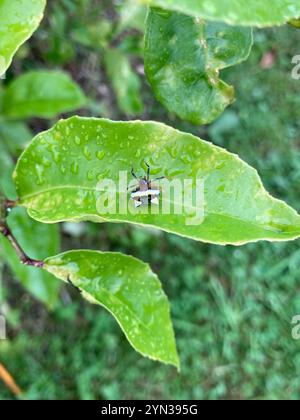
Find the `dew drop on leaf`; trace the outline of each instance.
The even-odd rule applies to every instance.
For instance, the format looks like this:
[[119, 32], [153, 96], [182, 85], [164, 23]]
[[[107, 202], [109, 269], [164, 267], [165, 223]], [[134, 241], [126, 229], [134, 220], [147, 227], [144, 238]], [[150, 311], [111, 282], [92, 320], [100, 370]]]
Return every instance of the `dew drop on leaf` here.
[[76, 161], [72, 163], [71, 167], [71, 171], [74, 175], [78, 174], [79, 168], [79, 166], [77, 162]]
[[101, 161], [102, 160], [104, 159], [105, 155], [105, 151], [103, 150], [99, 151], [97, 151], [96, 154], [97, 159]]

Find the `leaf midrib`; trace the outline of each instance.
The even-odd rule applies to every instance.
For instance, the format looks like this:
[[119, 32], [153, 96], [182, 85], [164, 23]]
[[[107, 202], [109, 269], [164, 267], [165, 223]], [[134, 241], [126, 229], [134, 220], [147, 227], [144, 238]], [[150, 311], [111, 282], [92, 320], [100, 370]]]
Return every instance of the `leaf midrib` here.
[[[94, 188], [82, 186], [68, 185], [63, 185], [65, 186], [60, 186], [52, 187], [46, 190], [42, 190], [36, 193], [25, 195], [20, 201], [20, 205], [25, 205], [23, 206], [28, 207], [24, 204], [23, 204], [26, 199], [30, 199], [34, 197], [36, 197], [40, 195], [46, 194], [52, 191], [57, 191], [66, 189], [75, 190], [83, 190], [93, 192], [98, 192]], [[266, 226], [262, 224], [256, 223], [250, 220], [244, 219], [224, 213], [213, 212], [209, 212], [208, 215], [219, 216], [223, 216], [235, 220], [248, 223], [254, 226], [263, 228], [263, 229], [268, 231], [272, 231], [271, 227], [270, 229], [266, 228]], [[288, 232], [291, 234], [299, 232], [299, 230], [296, 230]], [[105, 220], [109, 221], [112, 219], [107, 219]], [[100, 214], [99, 217], [101, 217]]]

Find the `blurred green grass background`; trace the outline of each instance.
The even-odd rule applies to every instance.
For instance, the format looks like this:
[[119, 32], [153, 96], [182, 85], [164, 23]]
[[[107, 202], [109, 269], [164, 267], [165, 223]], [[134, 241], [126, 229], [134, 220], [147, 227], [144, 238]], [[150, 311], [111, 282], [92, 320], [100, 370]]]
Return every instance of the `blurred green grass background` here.
[[[208, 245], [156, 231], [124, 225], [100, 225], [62, 226], [63, 249], [84, 248], [121, 251], [147, 261], [159, 276], [170, 299], [182, 369], [180, 375], [173, 368], [142, 358], [130, 346], [113, 318], [103, 309], [90, 305], [68, 286], [63, 289], [58, 307], [51, 313], [24, 291], [6, 267], [3, 276], [3, 298], [7, 305], [9, 339], [0, 343], [0, 358], [30, 399], [295, 399], [300, 398], [300, 342], [291, 338], [291, 318], [300, 313], [300, 257], [299, 242], [273, 244], [267, 243], [252, 244], [238, 248]], [[175, 119], [157, 104], [147, 84], [143, 85], [144, 113], [141, 118], [163, 121], [183, 130], [192, 132], [234, 152], [257, 169], [267, 189], [275, 196], [285, 200], [299, 211], [300, 143], [300, 81], [291, 79], [292, 57], [300, 52], [300, 31], [287, 25], [281, 28], [255, 31], [255, 45], [248, 61], [224, 72], [223, 78], [235, 85], [237, 100], [212, 126], [199, 128]], [[95, 52], [68, 41], [68, 30], [88, 18], [75, 8], [68, 23], [67, 0], [60, 9], [54, 1], [51, 16], [36, 34], [22, 57], [16, 60], [8, 77], [29, 68], [61, 66], [76, 76], [88, 95], [100, 83], [108, 90], [100, 98], [94, 98], [93, 110], [98, 100], [103, 115], [116, 119], [125, 117], [119, 111], [102, 69], [101, 60]], [[140, 53], [140, 36], [131, 31], [121, 42], [125, 51], [137, 52], [134, 62], [137, 68], [141, 66]], [[114, 17], [110, 2], [102, 2], [101, 12], [113, 21]], [[262, 69], [261, 60], [270, 51], [272, 58], [270, 68]], [[0, 399], [12, 399], [10, 392], [0, 382]], [[82, 73], [83, 57], [97, 64]], [[44, 127], [40, 121], [33, 121], [32, 128], [36, 131]], [[64, 18], [66, 37], [60, 26]], [[77, 1], [84, 6], [88, 1]]]

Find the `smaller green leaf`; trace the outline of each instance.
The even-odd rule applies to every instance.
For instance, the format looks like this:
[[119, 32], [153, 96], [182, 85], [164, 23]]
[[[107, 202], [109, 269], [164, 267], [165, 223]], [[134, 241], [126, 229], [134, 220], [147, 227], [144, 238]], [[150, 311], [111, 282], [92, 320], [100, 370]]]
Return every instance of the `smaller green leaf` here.
[[[300, 215], [285, 203], [270, 196], [265, 189], [256, 171], [236, 156], [190, 134], [184, 133], [162, 124], [150, 121], [119, 122], [93, 118], [73, 117], [67, 120], [61, 120], [51, 129], [38, 135], [28, 147], [19, 160], [14, 175], [20, 205], [26, 207], [31, 217], [45, 223], [54, 223], [66, 221], [123, 222], [153, 227], [197, 240], [223, 245], [230, 244], [239, 245], [260, 240], [285, 241], [300, 237]], [[173, 206], [163, 213], [161, 206], [158, 212], [152, 210], [145, 214], [142, 208], [132, 209], [133, 204], [129, 194], [122, 198], [122, 193], [127, 186], [120, 186], [120, 171], [130, 174], [131, 168], [136, 168], [140, 177], [147, 169], [145, 162], [151, 163], [151, 177], [167, 176], [184, 186], [185, 180], [192, 180], [193, 187], [192, 196], [197, 195], [197, 181], [201, 182], [203, 186], [191, 213], [191, 205], [184, 206], [184, 188], [166, 197], [166, 201]], [[115, 207], [108, 211], [98, 206], [99, 200], [105, 199], [106, 195], [99, 187], [99, 182], [106, 179], [115, 182], [115, 194], [112, 189]], [[179, 202], [183, 203], [180, 211], [174, 211], [175, 205]], [[196, 223], [190, 223], [191, 214], [196, 217]], [[125, 211], [121, 211], [123, 203], [126, 198]], [[161, 205], [165, 202], [162, 194]]]
[[136, 0], [137, 3], [147, 4], [147, 5], [160, 7], [164, 9], [180, 12], [194, 17], [198, 17], [212, 21], [219, 21], [234, 25], [265, 27], [279, 25], [283, 24], [293, 18], [298, 18], [300, 15], [300, 0], [211, 0]]
[[44, 10], [46, 5], [46, 0], [0, 0], [0, 77], [3, 75], [11, 63], [13, 56], [19, 48], [32, 34], [37, 28], [42, 19]]
[[208, 124], [218, 117], [234, 100], [234, 89], [222, 81], [219, 76], [219, 71], [224, 68], [238, 63], [248, 58], [252, 45], [252, 29], [240, 27], [232, 27], [222, 23], [207, 23], [202, 20], [194, 18], [174, 12], [169, 12], [161, 9], [151, 8], [149, 13], [146, 25], [145, 46], [145, 68], [146, 74], [158, 100], [171, 112], [186, 120], [196, 124]]
[[[11, 213], [8, 219], [9, 226], [21, 246], [30, 257], [36, 259], [43, 259], [51, 254], [59, 252], [59, 235], [57, 225], [47, 225], [36, 222], [28, 216], [26, 211], [21, 208], [16, 208]], [[60, 284], [51, 274], [37, 268], [25, 266], [21, 264], [13, 248], [7, 239], [0, 234], [0, 253], [9, 265], [11, 269], [23, 286], [36, 298], [45, 304], [51, 309], [57, 304], [59, 294]]]
[[2, 121], [0, 124], [0, 142], [4, 143], [11, 154], [15, 155], [19, 155], [20, 153], [31, 140], [32, 138], [32, 133], [28, 126], [24, 122], [10, 121]]
[[110, 49], [105, 51], [105, 63], [107, 74], [111, 81], [117, 100], [120, 110], [124, 113], [130, 116], [141, 114], [143, 111], [143, 104], [140, 92], [141, 88], [141, 83], [139, 78], [133, 70], [127, 56], [117, 49]]
[[144, 32], [146, 16], [147, 12], [147, 8], [137, 3], [136, 0], [123, 0], [120, 4], [118, 8], [119, 13], [120, 17], [118, 26], [117, 33], [121, 33], [124, 30], [131, 28]]
[[103, 47], [105, 48], [108, 44], [112, 33], [112, 23], [109, 19], [101, 18], [103, 19], [98, 19], [96, 23], [91, 23], [87, 25], [77, 27], [72, 30], [71, 35], [72, 38], [75, 42], [80, 44], [87, 48], [95, 49]]
[[60, 71], [32, 71], [19, 77], [8, 86], [4, 94], [3, 101], [3, 114], [7, 117], [17, 119], [21, 119], [34, 117], [49, 118], [53, 118], [61, 113], [75, 110], [85, 106], [86, 99], [80, 87], [71, 79], [69, 75]]
[[0, 188], [9, 199], [16, 199], [15, 187], [12, 178], [14, 166], [14, 157], [20, 154], [28, 143], [29, 143], [32, 137], [32, 133], [25, 123], [13, 121], [14, 122], [2, 121], [0, 123]]
[[1, 141], [1, 136], [0, 138], [0, 192], [5, 193], [6, 196], [12, 199], [14, 198], [15, 190], [14, 184], [12, 180], [12, 176], [14, 167], [14, 163], [12, 158], [5, 143]]
[[83, 296], [93, 303], [103, 306], [115, 317], [132, 346], [143, 355], [153, 359], [179, 367], [179, 362], [177, 354], [173, 330], [170, 317], [170, 310], [168, 300], [162, 289], [159, 281], [148, 265], [132, 257], [117, 253], [104, 253], [93, 251], [71, 251], [52, 258], [48, 258], [45, 262], [45, 269], [64, 281], [70, 281], [83, 292]]

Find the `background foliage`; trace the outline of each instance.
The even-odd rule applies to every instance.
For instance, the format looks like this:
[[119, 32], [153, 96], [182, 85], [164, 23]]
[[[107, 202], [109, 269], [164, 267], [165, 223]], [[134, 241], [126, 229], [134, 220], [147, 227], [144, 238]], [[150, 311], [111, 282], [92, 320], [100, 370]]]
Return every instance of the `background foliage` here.
[[[299, 284], [300, 254], [297, 243], [275, 244], [264, 243], [247, 245], [240, 248], [206, 245], [160, 232], [123, 225], [94, 225], [88, 224], [65, 224], [60, 227], [63, 235], [62, 250], [85, 248], [125, 252], [148, 262], [163, 281], [163, 286], [171, 301], [173, 318], [182, 365], [181, 376], [173, 369], [144, 359], [132, 350], [113, 318], [106, 312], [83, 301], [76, 291], [67, 286], [61, 289], [59, 303], [51, 313], [23, 289], [8, 267], [2, 267], [1, 309], [9, 321], [9, 340], [0, 342], [0, 357], [30, 398], [86, 399], [99, 398], [279, 398], [300, 398], [300, 343], [291, 338], [291, 318], [300, 312]], [[189, 131], [237, 153], [246, 161], [257, 168], [268, 190], [299, 210], [299, 177], [300, 173], [299, 130], [300, 82], [290, 79], [291, 59], [295, 54], [300, 33], [290, 26], [279, 29], [255, 30], [255, 44], [249, 60], [235, 68], [222, 72], [227, 82], [235, 85], [237, 100], [212, 126], [199, 128], [180, 121], [168, 113], [156, 102], [149, 86], [140, 78], [144, 110], [140, 117], [165, 122], [182, 130]], [[117, 48], [129, 59], [135, 75], [142, 73], [140, 21], [139, 14], [126, 13], [121, 9], [119, 18], [109, 1], [77, 0], [52, 1], [45, 20], [30, 42], [20, 50], [7, 76], [6, 83], [26, 71], [44, 68], [50, 69], [63, 68], [79, 83], [89, 100], [81, 115], [107, 116], [115, 119], [132, 116], [132, 101], [129, 108], [121, 106], [114, 93], [101, 51], [108, 48]], [[39, 119], [30, 119], [29, 128], [36, 133], [52, 124]], [[0, 398], [13, 398], [0, 382]], [[100, 39], [97, 33], [99, 19], [103, 27]], [[135, 18], [128, 28], [128, 16]], [[135, 112], [140, 113], [141, 107], [134, 105]], [[115, 35], [111, 40], [111, 26]]]

